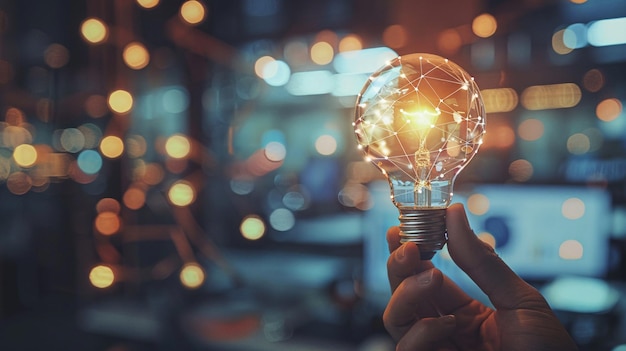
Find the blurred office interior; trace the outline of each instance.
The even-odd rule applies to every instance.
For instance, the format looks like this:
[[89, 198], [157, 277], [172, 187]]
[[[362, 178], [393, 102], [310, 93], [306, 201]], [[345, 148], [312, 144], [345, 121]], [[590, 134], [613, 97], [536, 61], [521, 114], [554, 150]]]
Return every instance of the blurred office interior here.
[[[384, 178], [359, 152], [352, 127], [356, 97], [371, 73], [395, 56], [419, 52], [442, 55], [466, 69], [480, 86], [487, 113], [487, 133], [479, 153], [456, 180], [453, 202], [464, 202], [472, 227], [520, 275], [542, 291], [582, 350], [626, 351], [626, 111], [626, 3], [622, 0], [476, 0], [442, 1], [407, 0], [0, 0], [0, 350], [147, 350], [333, 350], [384, 351], [396, 349], [383, 327], [380, 316], [390, 295], [386, 275], [386, 228], [399, 222]], [[474, 297], [484, 299], [481, 291], [455, 266], [444, 248], [432, 261]]]

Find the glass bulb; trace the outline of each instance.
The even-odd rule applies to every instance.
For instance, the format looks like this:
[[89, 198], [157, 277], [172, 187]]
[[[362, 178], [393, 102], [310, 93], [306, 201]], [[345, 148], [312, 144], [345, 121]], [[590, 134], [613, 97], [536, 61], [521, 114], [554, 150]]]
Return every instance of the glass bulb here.
[[461, 67], [445, 58], [430, 54], [412, 54], [397, 57], [371, 75], [357, 98], [354, 126], [355, 135], [367, 161], [371, 161], [387, 177], [391, 190], [391, 199], [400, 212], [401, 242], [417, 242], [422, 252], [422, 259], [429, 259], [446, 243], [445, 211], [451, 201], [455, 178], [479, 150], [485, 130], [485, 110], [479, 89], [473, 78]]

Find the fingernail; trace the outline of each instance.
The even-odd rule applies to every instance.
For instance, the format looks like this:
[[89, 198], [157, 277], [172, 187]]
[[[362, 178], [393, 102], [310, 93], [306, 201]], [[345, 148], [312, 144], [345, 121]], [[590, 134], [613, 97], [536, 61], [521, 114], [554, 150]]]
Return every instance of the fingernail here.
[[430, 270], [423, 272], [417, 276], [417, 280], [420, 285], [429, 285], [432, 280], [433, 273], [433, 269], [430, 269]]

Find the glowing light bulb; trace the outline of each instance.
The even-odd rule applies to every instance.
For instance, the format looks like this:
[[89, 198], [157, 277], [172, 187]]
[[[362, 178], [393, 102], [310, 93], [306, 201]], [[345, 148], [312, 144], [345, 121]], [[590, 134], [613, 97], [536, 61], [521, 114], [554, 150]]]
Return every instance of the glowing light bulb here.
[[430, 259], [446, 243], [446, 229], [445, 218], [446, 210], [452, 199], [454, 182], [457, 176], [479, 150], [485, 130], [485, 110], [479, 89], [473, 78], [458, 65], [442, 57], [430, 54], [412, 54], [397, 57], [371, 75], [357, 98], [354, 127], [359, 147], [365, 153], [365, 159], [372, 162], [388, 179], [393, 203], [399, 210], [401, 242], [414, 242], [419, 244], [423, 259]]

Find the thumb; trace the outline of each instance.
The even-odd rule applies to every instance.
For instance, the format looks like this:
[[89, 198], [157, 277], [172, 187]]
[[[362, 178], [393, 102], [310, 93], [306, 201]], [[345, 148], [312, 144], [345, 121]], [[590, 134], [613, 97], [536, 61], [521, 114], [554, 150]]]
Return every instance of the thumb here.
[[523, 307], [530, 304], [535, 305], [538, 300], [544, 301], [540, 294], [511, 270], [509, 266], [504, 263], [490, 246], [480, 240], [470, 228], [464, 208], [462, 204], [457, 203], [450, 206], [447, 210], [446, 216], [448, 235], [448, 250], [452, 258], [459, 267], [468, 274], [473, 281], [480, 287], [490, 299], [495, 308], [502, 308], [509, 309]]

